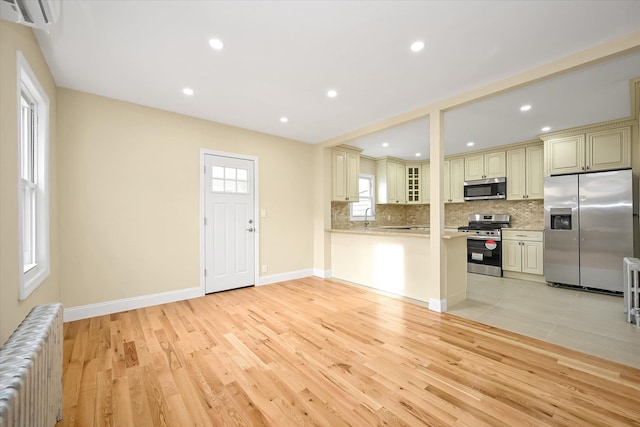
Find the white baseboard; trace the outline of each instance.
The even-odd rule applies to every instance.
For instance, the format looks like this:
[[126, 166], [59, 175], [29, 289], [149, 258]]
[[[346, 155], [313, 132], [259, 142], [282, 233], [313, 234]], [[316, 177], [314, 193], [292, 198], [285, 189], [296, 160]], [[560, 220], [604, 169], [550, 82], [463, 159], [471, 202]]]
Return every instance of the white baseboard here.
[[65, 322], [89, 318], [104, 315], [166, 303], [204, 296], [201, 287], [197, 287], [179, 290], [147, 295], [80, 306], [65, 308], [63, 318]]
[[440, 299], [430, 298], [429, 301], [428, 306], [429, 310], [430, 310], [442, 313], [447, 311], [447, 299]]
[[[64, 322], [83, 319], [151, 306], [161, 304], [199, 297], [204, 295], [200, 287], [179, 290], [147, 295], [80, 306], [64, 308]], [[266, 285], [289, 280], [293, 280], [316, 275], [316, 270], [312, 269], [307, 269], [260, 277], [257, 286]], [[330, 271], [328, 269], [329, 275], [323, 277], [330, 277]]]
[[332, 277], [332, 273], [331, 270], [323, 270], [314, 268], [313, 271], [313, 276], [319, 277], [322, 278], [330, 278]]
[[306, 270], [301, 270], [284, 273], [277, 274], [266, 276], [261, 276], [257, 285], [259, 286], [271, 284], [285, 281], [290, 280], [294, 280], [306, 277], [312, 276], [314, 272], [312, 269], [304, 269]]

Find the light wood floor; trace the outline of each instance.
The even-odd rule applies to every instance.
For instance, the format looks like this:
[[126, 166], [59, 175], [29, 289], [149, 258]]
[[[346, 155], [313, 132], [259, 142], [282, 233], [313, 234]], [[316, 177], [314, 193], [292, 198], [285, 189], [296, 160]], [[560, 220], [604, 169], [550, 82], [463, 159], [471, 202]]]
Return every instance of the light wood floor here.
[[640, 370], [449, 315], [435, 313], [417, 305], [361, 289], [313, 277], [266, 286], [242, 289], [164, 305], [66, 323], [64, 347], [64, 419], [57, 426], [207, 426], [228, 425], [309, 426], [445, 425], [449, 426], [640, 425]]

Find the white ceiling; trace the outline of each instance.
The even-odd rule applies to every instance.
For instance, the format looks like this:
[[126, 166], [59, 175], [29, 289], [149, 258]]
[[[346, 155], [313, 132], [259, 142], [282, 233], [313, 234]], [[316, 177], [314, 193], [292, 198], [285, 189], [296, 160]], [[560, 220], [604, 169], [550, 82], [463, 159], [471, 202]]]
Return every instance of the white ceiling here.
[[[321, 142], [550, 62], [617, 37], [640, 30], [640, 1], [202, 1], [143, 0], [139, 1], [63, 0], [60, 20], [50, 33], [35, 32], [58, 86], [78, 90], [310, 143]], [[512, 93], [495, 105], [490, 99], [452, 111], [445, 116], [447, 153], [455, 152], [457, 145], [474, 139], [478, 145], [517, 142], [538, 135], [541, 121], [556, 129], [567, 125], [563, 118], [577, 108], [562, 102], [575, 96], [568, 88], [574, 83], [545, 84], [540, 94], [523, 89], [523, 94]], [[600, 106], [617, 119], [629, 102], [623, 107], [606, 101], [610, 94], [582, 93], [580, 114], [569, 119], [573, 126], [600, 116], [586, 105]], [[614, 68], [631, 67], [631, 74], [640, 75], [638, 57]], [[207, 41], [214, 36], [224, 41], [225, 49], [213, 51]], [[409, 45], [418, 38], [427, 44], [421, 53], [410, 52]], [[525, 118], [516, 109], [523, 100], [535, 106]], [[424, 126], [418, 121], [402, 131], [409, 136], [413, 125], [424, 136]], [[196, 94], [188, 98], [180, 91], [188, 85]], [[338, 97], [331, 99], [325, 95], [328, 89], [338, 90]], [[428, 139], [418, 143], [428, 156]], [[581, 85], [590, 84], [592, 78], [584, 76]], [[280, 123], [280, 116], [288, 116], [288, 123]]]
[[[630, 80], [640, 76], [640, 49], [621, 57], [617, 57], [524, 87], [459, 107], [444, 113], [445, 154], [454, 154], [532, 140], [543, 134], [542, 127], [549, 126], [551, 132], [615, 119], [626, 118], [631, 115]], [[429, 159], [429, 118], [423, 118], [349, 141], [348, 145], [362, 148], [366, 154], [372, 157], [390, 156], [408, 160]], [[531, 110], [524, 112], [520, 111], [521, 105], [531, 105]], [[471, 148], [467, 146], [467, 142], [475, 142]], [[383, 147], [382, 143], [387, 143], [389, 147]]]

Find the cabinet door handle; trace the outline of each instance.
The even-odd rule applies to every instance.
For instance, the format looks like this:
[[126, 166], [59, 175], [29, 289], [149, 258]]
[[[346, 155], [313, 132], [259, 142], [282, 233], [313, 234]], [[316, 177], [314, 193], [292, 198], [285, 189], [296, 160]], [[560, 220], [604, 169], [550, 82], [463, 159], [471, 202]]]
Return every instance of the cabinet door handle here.
[[581, 170], [585, 170], [585, 169], [584, 165], [582, 168], [581, 166]]
[[587, 166], [586, 169], [589, 170], [590, 168], [590, 166]]

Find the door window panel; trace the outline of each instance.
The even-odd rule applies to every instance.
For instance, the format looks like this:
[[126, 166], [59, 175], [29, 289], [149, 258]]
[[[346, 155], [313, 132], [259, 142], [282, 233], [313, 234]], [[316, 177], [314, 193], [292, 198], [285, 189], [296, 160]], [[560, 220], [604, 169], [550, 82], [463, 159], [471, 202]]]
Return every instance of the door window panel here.
[[234, 193], [249, 194], [248, 175], [248, 169], [226, 167], [216, 166], [212, 166], [211, 172], [212, 176], [212, 192]]

